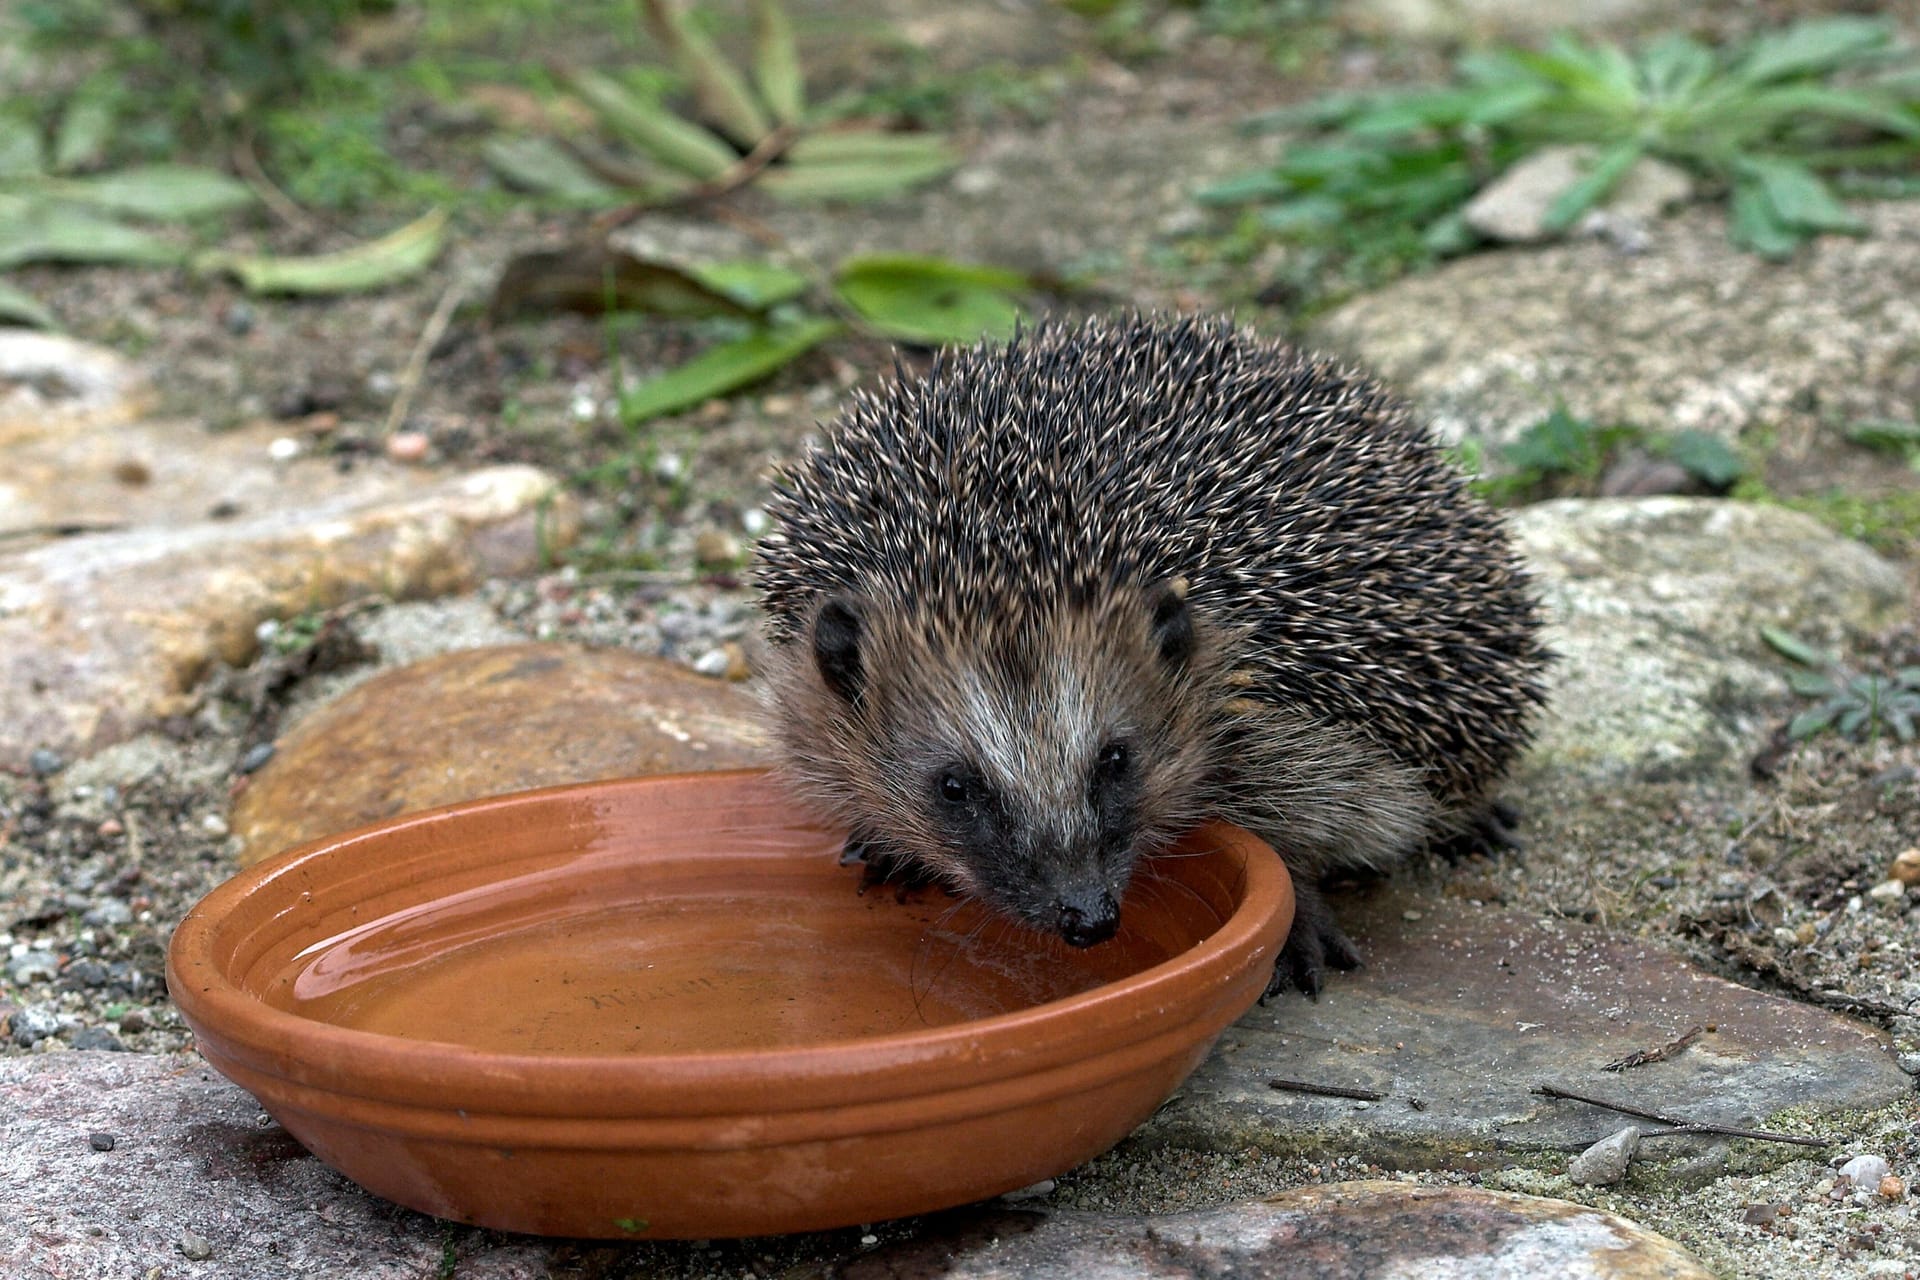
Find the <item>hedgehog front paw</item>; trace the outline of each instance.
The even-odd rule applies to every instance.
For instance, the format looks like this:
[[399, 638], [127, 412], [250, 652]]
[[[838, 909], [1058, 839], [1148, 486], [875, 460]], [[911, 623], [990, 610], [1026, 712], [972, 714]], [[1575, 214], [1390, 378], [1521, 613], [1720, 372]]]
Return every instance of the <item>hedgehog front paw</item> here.
[[1430, 850], [1451, 864], [1473, 856], [1495, 857], [1502, 853], [1520, 854], [1524, 852], [1524, 844], [1518, 837], [1517, 828], [1522, 816], [1519, 809], [1507, 802], [1495, 799], [1486, 802], [1471, 818], [1465, 828], [1456, 834], [1431, 842]]
[[1276, 963], [1274, 973], [1262, 999], [1284, 991], [1290, 986], [1315, 1001], [1325, 981], [1327, 967], [1349, 972], [1362, 964], [1358, 950], [1337, 924], [1318, 887], [1295, 881], [1296, 908], [1290, 932]]
[[895, 888], [902, 901], [911, 893], [936, 883], [936, 879], [918, 862], [891, 846], [880, 841], [854, 834], [847, 838], [840, 857], [842, 867], [857, 864], [863, 868], [858, 891], [861, 895], [877, 885], [888, 885]]

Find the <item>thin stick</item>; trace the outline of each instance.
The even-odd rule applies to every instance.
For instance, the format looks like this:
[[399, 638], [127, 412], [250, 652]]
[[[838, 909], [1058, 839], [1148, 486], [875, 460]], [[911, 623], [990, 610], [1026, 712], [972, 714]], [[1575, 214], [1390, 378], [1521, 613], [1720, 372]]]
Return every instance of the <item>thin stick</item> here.
[[426, 324], [410, 355], [384, 427], [383, 435], [391, 436], [404, 421], [424, 374], [426, 365], [432, 351], [444, 335], [453, 314], [464, 294], [464, 285], [458, 280], [448, 286]]
[[233, 155], [235, 165], [240, 171], [243, 179], [268, 209], [291, 228], [302, 233], [309, 233], [316, 228], [315, 220], [274, 182], [260, 164], [253, 145], [253, 138], [250, 131], [235, 144]]
[[701, 203], [714, 200], [748, 184], [788, 149], [798, 136], [792, 125], [782, 125], [772, 130], [727, 171], [710, 180], [681, 191], [669, 192], [653, 198], [639, 200], [609, 211], [595, 218], [592, 224], [595, 234], [603, 235], [626, 224], [646, 212]]
[[1388, 1095], [1376, 1091], [1282, 1079], [1269, 1079], [1268, 1084], [1271, 1089], [1314, 1095], [1374, 1102], [1385, 1100]]
[[1665, 1060], [1674, 1056], [1698, 1040], [1706, 1032], [1703, 1025], [1695, 1025], [1675, 1039], [1655, 1049], [1636, 1051], [1605, 1065], [1602, 1070], [1616, 1072]]
[[1689, 1121], [1619, 1103], [1599, 1099], [1539, 1083], [1531, 1089], [1530, 1093], [1554, 1099], [1576, 1101], [1638, 1118], [1649, 1120], [1687, 1132], [1783, 1143], [1814, 1148], [1824, 1148], [1832, 1145], [1830, 1140], [1783, 1134], [1704, 1122]]

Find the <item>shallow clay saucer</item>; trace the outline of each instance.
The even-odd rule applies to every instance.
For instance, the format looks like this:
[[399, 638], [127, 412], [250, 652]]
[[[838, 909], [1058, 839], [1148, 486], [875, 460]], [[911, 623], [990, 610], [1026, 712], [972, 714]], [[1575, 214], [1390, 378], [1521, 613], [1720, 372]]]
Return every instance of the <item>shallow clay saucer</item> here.
[[799, 1231], [877, 1221], [980, 1199], [1051, 1176], [1109, 1148], [1155, 1109], [1262, 990], [1292, 917], [1292, 890], [1279, 858], [1238, 828], [1210, 825], [1136, 876], [1116, 939], [1078, 952], [939, 894], [857, 893], [858, 869], [838, 866], [839, 835], [812, 824], [758, 771], [587, 784], [456, 805], [289, 850], [211, 892], [178, 927], [169, 953], [169, 987], [209, 1062], [248, 1090], [317, 1156], [378, 1195], [441, 1217], [508, 1230], [591, 1237], [711, 1237]]

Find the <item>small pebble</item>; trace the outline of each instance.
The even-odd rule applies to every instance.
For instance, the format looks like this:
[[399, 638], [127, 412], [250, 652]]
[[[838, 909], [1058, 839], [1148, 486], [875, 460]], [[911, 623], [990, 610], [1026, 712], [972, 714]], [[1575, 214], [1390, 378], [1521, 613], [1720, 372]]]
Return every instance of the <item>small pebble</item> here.
[[1902, 900], [1906, 893], [1906, 885], [1898, 879], [1888, 879], [1881, 882], [1868, 891], [1868, 897], [1881, 902], [1897, 902]]
[[1906, 1183], [1899, 1176], [1889, 1173], [1879, 1179], [1876, 1189], [1878, 1195], [1890, 1201], [1898, 1201], [1904, 1198], [1907, 1192]]
[[744, 511], [741, 516], [741, 525], [747, 534], [757, 537], [766, 531], [771, 521], [763, 508], [755, 507]]
[[97, 829], [97, 834], [103, 837], [110, 838], [117, 837], [124, 833], [124, 825], [118, 818], [108, 818], [101, 822]]
[[58, 753], [48, 748], [38, 748], [30, 754], [28, 762], [29, 769], [35, 776], [46, 777], [58, 772], [65, 767], [65, 759]]
[[1418, 922], [1423, 918], [1423, 914], [1420, 910], [1409, 909], [1403, 911], [1402, 916], [1403, 920], [1409, 922]]
[[10, 960], [7, 969], [8, 978], [18, 987], [32, 983], [52, 980], [58, 975], [58, 961], [54, 953], [43, 950], [30, 950]]
[[863, 1235], [860, 1239], [860, 1244], [864, 1247], [871, 1247], [878, 1244], [878, 1236], [870, 1233]]
[[426, 458], [431, 446], [430, 438], [424, 433], [417, 431], [399, 431], [388, 437], [385, 446], [385, 451], [390, 460], [405, 463], [417, 463]]
[[1885, 1159], [1876, 1155], [1864, 1154], [1853, 1157], [1840, 1167], [1839, 1175], [1849, 1180], [1855, 1188], [1877, 1187], [1881, 1179], [1889, 1175], [1890, 1167]]
[[201, 826], [204, 833], [215, 838], [223, 838], [229, 834], [229, 826], [225, 819], [218, 814], [209, 813], [202, 819]]
[[1909, 887], [1920, 886], [1920, 846], [1903, 850], [1893, 861], [1889, 870], [1890, 878]]
[[114, 1052], [126, 1052], [126, 1046], [106, 1028], [97, 1026], [83, 1028], [73, 1034], [69, 1042], [72, 1048], [78, 1050], [92, 1050]]
[[238, 764], [238, 773], [249, 774], [256, 771], [273, 758], [276, 750], [275, 744], [271, 742], [262, 742], [256, 744], [245, 753]]
[[269, 458], [275, 462], [289, 462], [301, 453], [301, 443], [293, 437], [280, 437], [273, 440], [268, 447]]
[[210, 1259], [213, 1253], [213, 1246], [207, 1238], [190, 1229], [182, 1232], [178, 1244], [181, 1254], [190, 1261], [202, 1261]]
[[116, 1141], [113, 1134], [97, 1131], [89, 1134], [89, 1144], [94, 1151], [101, 1152], [108, 1152], [114, 1150]]
[[252, 331], [255, 325], [256, 315], [255, 309], [246, 301], [235, 301], [224, 310], [223, 323], [228, 332], [235, 336], [244, 336]]
[[133, 918], [132, 910], [127, 903], [116, 898], [106, 898], [101, 900], [84, 914], [82, 918], [84, 924], [97, 927], [111, 927], [129, 924]]
[[740, 545], [730, 534], [718, 529], [703, 530], [697, 537], [693, 548], [696, 561], [704, 567], [721, 567], [733, 565], [740, 556]]
[[55, 1036], [60, 1028], [60, 1017], [50, 1006], [43, 1004], [31, 1004], [16, 1010], [11, 1017], [11, 1034], [15, 1044], [23, 1048], [32, 1048], [41, 1042]]
[[723, 648], [715, 648], [701, 655], [693, 664], [695, 670], [702, 675], [713, 677], [722, 677], [726, 674], [729, 664], [729, 657]]
[[1574, 1183], [1581, 1185], [1609, 1186], [1618, 1182], [1624, 1177], [1641, 1137], [1641, 1130], [1634, 1126], [1627, 1126], [1588, 1148], [1570, 1162], [1569, 1175]]

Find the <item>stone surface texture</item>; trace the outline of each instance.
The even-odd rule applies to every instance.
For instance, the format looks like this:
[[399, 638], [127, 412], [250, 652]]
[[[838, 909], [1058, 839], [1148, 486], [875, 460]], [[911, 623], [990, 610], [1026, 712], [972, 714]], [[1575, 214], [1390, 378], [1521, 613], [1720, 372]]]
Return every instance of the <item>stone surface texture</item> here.
[[1317, 341], [1349, 353], [1412, 397], [1445, 437], [1507, 442], [1561, 404], [1581, 416], [1661, 430], [1699, 429], [1729, 438], [1752, 428], [1776, 432], [1776, 450], [1787, 459], [1838, 439], [1851, 421], [1910, 418], [1920, 385], [1920, 204], [1889, 201], [1859, 205], [1868, 235], [1822, 237], [1785, 263], [1769, 262], [1728, 242], [1724, 209], [1694, 211], [1660, 224], [1649, 252], [1632, 256], [1593, 240], [1475, 255], [1354, 300], [1329, 315], [1316, 329]]
[[836, 1280], [878, 1280], [935, 1275], [958, 1280], [1130, 1280], [1144, 1276], [1175, 1278], [1285, 1276], [1292, 1280], [1535, 1280], [1707, 1280], [1711, 1273], [1675, 1244], [1618, 1216], [1565, 1201], [1475, 1189], [1422, 1187], [1383, 1179], [1325, 1184], [1208, 1210], [1151, 1217], [993, 1208], [962, 1216], [951, 1226], [823, 1271]]
[[1760, 627], [1773, 626], [1823, 646], [1866, 636], [1902, 617], [1912, 606], [1904, 572], [1858, 543], [1830, 532], [1809, 517], [1779, 508], [1706, 499], [1658, 497], [1642, 499], [1562, 500], [1522, 508], [1510, 520], [1517, 543], [1538, 576], [1550, 625], [1549, 644], [1561, 656], [1551, 676], [1551, 701], [1526, 768], [1615, 778], [1628, 774], [1657, 779], [1739, 767], [1757, 746], [1758, 712], [1781, 701], [1789, 664], [1762, 641]]
[[[1560, 233], [1549, 229], [1545, 219], [1556, 201], [1588, 172], [1600, 155], [1596, 148], [1584, 146], [1555, 146], [1542, 149], [1513, 165], [1474, 196], [1460, 211], [1468, 226], [1483, 237], [1500, 242], [1533, 243], [1557, 238]], [[1691, 197], [1694, 183], [1685, 170], [1648, 156], [1635, 163], [1606, 199], [1596, 206], [1612, 217], [1644, 224]]]
[[387, 671], [314, 712], [283, 736], [274, 759], [258, 772], [236, 802], [233, 821], [249, 863], [296, 844], [399, 813], [535, 787], [631, 775], [743, 767], [767, 762], [755, 700], [738, 686], [692, 673], [683, 665], [619, 650], [592, 650], [565, 644], [529, 643], [459, 651]]
[[[1335, 905], [1367, 963], [1329, 984], [1317, 1002], [1271, 999], [1228, 1030], [1215, 1053], [1131, 1143], [1353, 1155], [1399, 1169], [1497, 1167], [1517, 1153], [1578, 1149], [1620, 1129], [1620, 1117], [1589, 1106], [1534, 1096], [1531, 1086], [1546, 1083], [1611, 1100], [1659, 1099], [1661, 1106], [1689, 1118], [1752, 1127], [1788, 1107], [1814, 1115], [1890, 1105], [1911, 1093], [1913, 1082], [1896, 1065], [1883, 1034], [1858, 1022], [1716, 978], [1653, 945], [1595, 928], [1429, 896], [1399, 882], [1367, 895], [1336, 898]], [[1670, 1043], [1694, 1026], [1714, 1028], [1686, 1051], [1623, 1075], [1602, 1070], [1607, 1063]], [[1376, 1091], [1384, 1100], [1361, 1102], [1274, 1089], [1273, 1078]]]
[[1542, 36], [1554, 31], [1600, 27], [1631, 22], [1656, 9], [1654, 0], [1551, 0], [1534, 4], [1521, 0], [1346, 0], [1341, 9], [1344, 19], [1358, 28], [1404, 38], [1439, 41], [1474, 38]]
[[[0, 1273], [10, 1277], [200, 1277], [204, 1280], [279, 1280], [296, 1277], [413, 1280], [439, 1275], [450, 1260], [463, 1280], [535, 1280], [548, 1274], [545, 1246], [523, 1240], [452, 1252], [439, 1222], [377, 1201], [312, 1158], [285, 1131], [262, 1115], [251, 1095], [225, 1081], [196, 1057], [73, 1052], [56, 1055], [0, 1058], [0, 1203], [7, 1225], [0, 1233]], [[212, 1246], [207, 1260], [189, 1263], [181, 1247], [190, 1232]], [[95, 1151], [89, 1137], [95, 1132], [113, 1135], [111, 1151]]]

